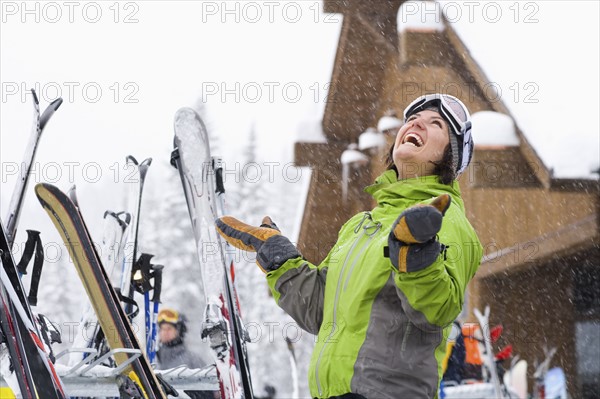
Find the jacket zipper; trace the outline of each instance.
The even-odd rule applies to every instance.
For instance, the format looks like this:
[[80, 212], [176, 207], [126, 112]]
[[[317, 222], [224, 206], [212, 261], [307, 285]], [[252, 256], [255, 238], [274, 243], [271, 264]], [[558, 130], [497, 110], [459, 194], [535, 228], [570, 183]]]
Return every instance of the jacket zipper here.
[[[359, 235], [354, 241], [345, 259], [340, 273], [340, 277], [338, 280], [334, 302], [332, 330], [326, 339], [320, 352], [315, 367], [315, 372], [317, 388], [320, 396], [322, 396], [322, 389], [319, 376], [319, 366], [323, 353], [334, 333], [336, 328], [337, 311], [337, 307], [339, 300], [340, 287], [346, 267], [358, 243], [364, 234], [370, 238], [364, 243], [360, 250], [359, 254], [356, 258], [352, 267], [349, 273], [351, 273], [360, 256], [365, 249], [372, 238], [382, 225], [379, 222], [375, 225], [376, 229], [372, 234], [367, 233], [367, 229], [374, 227], [372, 226], [365, 226], [364, 229], [363, 234]], [[366, 219], [372, 220], [371, 217], [370, 212], [365, 212], [363, 218], [354, 231], [357, 235]], [[348, 279], [346, 283], [347, 286]]]
[[[364, 235], [368, 235], [368, 238], [364, 245], [361, 248], [359, 253], [356, 257], [348, 273], [344, 286], [343, 291], [345, 291], [349, 282], [349, 281], [354, 269], [358, 262], [361, 256], [365, 250], [375, 234], [379, 231], [381, 227], [381, 223], [377, 222], [376, 224], [372, 225], [364, 226]], [[374, 232], [368, 233], [368, 230], [374, 228]]]

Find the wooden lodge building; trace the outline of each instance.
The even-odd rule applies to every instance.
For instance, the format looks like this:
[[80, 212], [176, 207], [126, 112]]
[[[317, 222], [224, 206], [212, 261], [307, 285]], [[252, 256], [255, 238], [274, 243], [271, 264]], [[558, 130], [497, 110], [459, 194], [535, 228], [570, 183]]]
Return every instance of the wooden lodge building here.
[[[383, 157], [395, 134], [388, 134], [386, 147], [362, 151], [365, 161], [351, 166], [347, 184], [342, 179], [342, 155], [351, 143], [358, 143], [361, 133], [384, 122], [384, 116], [391, 111], [399, 115], [411, 100], [422, 94], [439, 91], [457, 96], [467, 105], [474, 119], [490, 119], [493, 125], [512, 124], [512, 139], [496, 143], [486, 137], [486, 132], [474, 127], [475, 153], [469, 169], [461, 176], [460, 183], [469, 218], [485, 248], [485, 256], [478, 272], [470, 286], [467, 304], [471, 320], [473, 308], [491, 305], [491, 324], [503, 323], [504, 331], [500, 344], [513, 344], [513, 353], [528, 361], [529, 388], [533, 385], [533, 363], [544, 358], [544, 347], [557, 347], [557, 352], [550, 366], [561, 366], [566, 373], [569, 394], [574, 398], [595, 397], [600, 391], [600, 370], [589, 369], [590, 354], [600, 353], [600, 216], [599, 181], [591, 179], [556, 179], [513, 121], [510, 113], [499, 99], [489, 100], [488, 80], [450, 25], [443, 21], [444, 28], [408, 28], [397, 30], [397, 15], [403, 0], [324, 1], [325, 12], [343, 14], [343, 21], [331, 81], [330, 99], [323, 114], [322, 126], [325, 142], [295, 144], [295, 164], [313, 169], [298, 240], [300, 249], [309, 260], [318, 263], [323, 259], [335, 241], [339, 228], [352, 214], [374, 207], [371, 197], [361, 190], [385, 169]], [[347, 194], [347, 201], [342, 200], [344, 190]]]

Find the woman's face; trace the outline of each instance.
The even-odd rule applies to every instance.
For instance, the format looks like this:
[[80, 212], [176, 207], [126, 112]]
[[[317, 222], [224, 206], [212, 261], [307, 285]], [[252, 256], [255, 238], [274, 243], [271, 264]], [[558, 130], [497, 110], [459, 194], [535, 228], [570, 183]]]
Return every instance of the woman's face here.
[[440, 116], [438, 112], [431, 110], [424, 110], [414, 114], [409, 117], [404, 125], [398, 131], [394, 146], [392, 157], [400, 179], [412, 178], [412, 177], [432, 175], [435, 168], [434, 162], [438, 163], [442, 159], [444, 151], [449, 142], [449, 128], [447, 122]]

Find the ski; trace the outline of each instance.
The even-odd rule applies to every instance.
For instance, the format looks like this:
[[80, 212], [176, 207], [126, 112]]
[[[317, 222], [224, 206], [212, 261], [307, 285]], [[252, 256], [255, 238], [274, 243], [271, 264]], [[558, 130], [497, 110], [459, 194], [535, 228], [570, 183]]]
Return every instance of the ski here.
[[121, 279], [120, 275], [122, 262], [124, 257], [124, 247], [127, 234], [131, 221], [131, 214], [124, 212], [117, 213], [110, 211], [106, 211], [104, 215], [105, 222], [102, 243], [102, 263], [107, 269], [112, 284], [119, 284]]
[[534, 382], [533, 399], [544, 399], [547, 397], [545, 380], [549, 369], [550, 363], [557, 351], [556, 347], [550, 348], [544, 347], [544, 351], [545, 359], [540, 363], [536, 360], [534, 364], [535, 368], [534, 375], [533, 373]]
[[292, 396], [293, 398], [299, 397], [298, 369], [297, 364], [297, 359], [295, 354], [294, 343], [290, 338], [286, 336], [285, 339], [288, 349], [290, 356], [290, 364], [292, 379], [292, 387], [293, 385]]
[[[236, 321], [238, 336], [243, 338], [241, 341], [244, 358], [247, 358], [247, 351], [245, 343], [250, 341], [247, 331], [243, 323], [239, 298], [235, 281], [235, 268], [233, 255], [234, 251], [226, 250], [224, 254], [225, 261], [229, 268], [228, 272], [228, 276], [230, 280], [229, 285], [231, 287], [232, 299], [233, 304], [236, 310]], [[218, 157], [212, 157], [212, 166], [214, 174], [216, 197], [216, 213], [217, 217], [221, 217], [227, 215], [225, 207], [225, 191], [223, 177], [222, 159]], [[221, 240], [221, 245], [230, 250], [229, 244], [223, 240]]]
[[490, 307], [486, 306], [483, 314], [476, 308], [474, 309], [474, 313], [478, 320], [483, 336], [485, 351], [484, 361], [489, 371], [491, 378], [491, 382], [494, 388], [495, 397], [498, 399], [504, 398], [504, 396], [498, 374], [494, 353], [492, 349], [492, 338], [491, 338], [489, 321]]
[[12, 196], [9, 206], [8, 214], [6, 218], [6, 229], [8, 241], [11, 248], [16, 236], [17, 227], [30, 173], [41, 136], [49, 120], [62, 103], [62, 98], [58, 98], [51, 102], [42, 114], [40, 115], [39, 101], [35, 92], [32, 88], [33, 105], [34, 105], [33, 123], [29, 140], [21, 166], [21, 172]]
[[[13, 392], [20, 392], [22, 397], [32, 397], [35, 390], [35, 386], [32, 374], [27, 357], [25, 353], [25, 346], [21, 332], [21, 326], [17, 326], [17, 316], [12, 304], [8, 298], [8, 294], [5, 292], [4, 283], [0, 284], [0, 298], [2, 306], [0, 313], [0, 326], [2, 330], [2, 343], [7, 345], [10, 366], [5, 361], [7, 360], [3, 353], [2, 371], [2, 376], [11, 388]], [[13, 371], [11, 374], [11, 367]]]
[[144, 398], [165, 398], [166, 396], [139, 343], [125, 313], [120, 304], [119, 298], [113, 287], [97, 253], [79, 209], [72, 199], [57, 188], [48, 184], [39, 184], [34, 188], [38, 199], [47, 212], [62, 238], [67, 248], [94, 309], [106, 339], [113, 353], [114, 359], [120, 374], [130, 378], [141, 388]]
[[2, 306], [0, 320], [4, 337], [12, 360], [21, 396], [25, 397], [38, 398], [42, 393], [44, 398], [62, 399], [67, 397], [61, 380], [55, 370], [46, 351], [18, 274], [17, 268], [10, 249], [10, 245], [4, 225], [0, 221], [0, 258], [2, 265], [0, 272]]
[[[233, 253], [229, 245], [226, 241], [222, 240], [220, 234], [218, 237], [220, 241], [221, 249], [225, 248], [224, 254], [225, 264], [229, 268], [226, 270], [228, 287], [229, 299], [235, 311], [234, 313], [235, 321], [234, 325], [237, 339], [236, 342], [239, 346], [238, 350], [242, 354], [242, 358], [245, 363], [244, 369], [247, 370], [247, 381], [248, 389], [252, 392], [252, 386], [250, 377], [246, 342], [250, 342], [250, 338], [243, 322], [239, 298], [235, 281], [235, 267]], [[226, 215], [225, 187], [223, 177], [223, 166], [221, 157], [212, 157], [211, 163], [215, 185], [216, 211], [216, 216], [221, 217]]]
[[127, 210], [130, 215], [130, 227], [127, 237], [125, 248], [128, 252], [125, 257], [123, 268], [121, 284], [121, 291], [124, 296], [128, 296], [132, 295], [131, 285], [132, 277], [132, 269], [137, 259], [139, 219], [142, 197], [146, 175], [152, 161], [151, 157], [139, 163], [134, 156], [129, 155], [126, 158], [127, 169], [133, 169], [133, 174], [129, 177], [128, 182], [129, 186], [128, 191]]
[[[120, 273], [117, 277], [116, 274], [121, 272], [121, 266], [123, 255], [124, 238], [130, 221], [130, 215], [122, 212], [118, 213], [106, 211], [104, 215], [103, 234], [100, 248], [101, 262], [105, 267], [113, 285], [120, 280]], [[84, 304], [79, 331], [72, 344], [72, 348], [79, 349], [89, 349], [94, 348], [98, 353], [102, 352], [102, 341], [100, 325], [90, 301], [86, 300]], [[80, 351], [78, 350], [70, 353], [69, 360], [69, 365], [73, 366], [79, 364], [88, 356], [91, 351]]]
[[176, 112], [174, 124], [175, 136], [171, 163], [178, 169], [187, 203], [193, 229], [201, 270], [206, 304], [202, 336], [209, 337], [220, 385], [222, 399], [243, 398], [254, 398], [246, 353], [243, 329], [231, 280], [229, 264], [224, 249], [224, 243], [216, 232], [214, 221], [218, 215], [218, 197], [222, 184], [215, 181], [217, 174], [210, 152], [207, 131], [199, 115], [192, 108], [183, 108]]
[[145, 296], [143, 306], [138, 306], [142, 311], [140, 316], [136, 317], [140, 313], [133, 310], [133, 303], [140, 303], [135, 300], [134, 279], [140, 277], [135, 275], [136, 270], [134, 270], [138, 261], [138, 239], [141, 205], [145, 181], [148, 170], [152, 162], [152, 158], [148, 158], [139, 163], [131, 154], [126, 157], [127, 170], [133, 171], [128, 176], [127, 182], [128, 186], [127, 191], [127, 210], [131, 219], [124, 249], [125, 251], [122, 267], [120, 289], [122, 297], [125, 302], [125, 312], [129, 317], [131, 322], [138, 326], [137, 331], [138, 338], [140, 342], [148, 342], [147, 327], [149, 320], [147, 317], [147, 301]]
[[58, 98], [51, 102], [41, 115], [38, 98], [35, 91], [31, 89], [33, 101], [33, 121], [29, 140], [21, 165], [19, 178], [16, 183], [10, 202], [6, 219], [6, 227], [2, 224], [1, 244], [2, 278], [1, 290], [2, 310], [0, 317], [0, 325], [12, 363], [14, 373], [4, 373], [4, 377], [10, 379], [14, 377], [18, 383], [13, 386], [15, 392], [20, 392], [23, 397], [37, 397], [40, 390], [47, 393], [48, 397], [66, 397], [62, 383], [54, 371], [54, 366], [49, 360], [40, 337], [40, 333], [30, 308], [29, 299], [35, 304], [39, 279], [43, 262], [43, 253], [40, 259], [39, 237], [31, 241], [32, 235], [28, 230], [27, 248], [31, 243], [37, 249], [30, 298], [26, 297], [19, 275], [24, 272], [28, 261], [25, 255], [18, 266], [12, 256], [11, 249], [16, 237], [18, 223], [26, 192], [28, 181], [42, 133], [49, 120], [62, 103], [62, 99]]

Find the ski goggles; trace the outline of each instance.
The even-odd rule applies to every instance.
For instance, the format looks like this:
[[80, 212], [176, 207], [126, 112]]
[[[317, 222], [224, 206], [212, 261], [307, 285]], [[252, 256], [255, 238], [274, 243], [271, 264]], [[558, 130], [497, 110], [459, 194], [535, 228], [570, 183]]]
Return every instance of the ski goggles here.
[[471, 124], [470, 115], [467, 109], [459, 99], [450, 95], [436, 93], [422, 96], [413, 101], [404, 111], [404, 119], [406, 119], [413, 114], [427, 108], [430, 104], [436, 106], [451, 126], [455, 134], [460, 135], [465, 135], [470, 130]]
[[457, 98], [453, 96], [445, 94], [436, 93], [421, 96], [412, 102], [404, 111], [404, 120], [406, 121], [408, 117], [429, 107], [433, 106], [437, 108], [440, 114], [448, 123], [452, 132], [456, 135], [459, 142], [459, 154], [458, 164], [456, 168], [459, 175], [467, 168], [472, 156], [472, 149], [473, 145], [471, 135], [471, 126], [472, 128], [470, 113], [464, 104]]
[[165, 322], [165, 323], [176, 324], [179, 322], [180, 317], [179, 312], [169, 309], [164, 309], [159, 312], [157, 319], [158, 324]]

